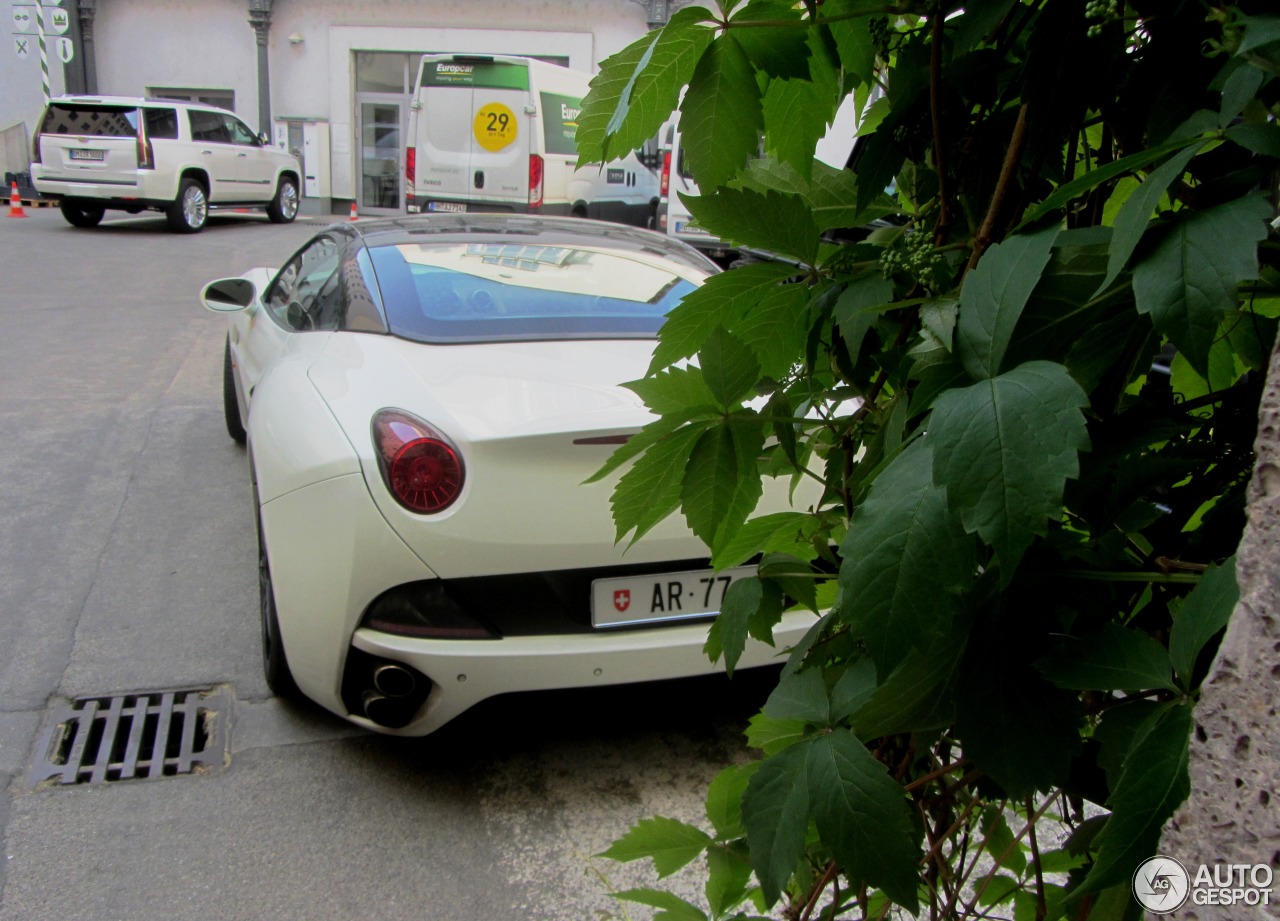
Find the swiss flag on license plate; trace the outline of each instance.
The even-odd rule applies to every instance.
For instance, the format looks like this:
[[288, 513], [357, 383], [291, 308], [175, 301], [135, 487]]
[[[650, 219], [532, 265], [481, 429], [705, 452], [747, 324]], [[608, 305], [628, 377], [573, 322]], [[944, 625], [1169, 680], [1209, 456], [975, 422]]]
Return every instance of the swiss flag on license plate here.
[[630, 602], [630, 590], [618, 590], [613, 593], [613, 601], [615, 609], [620, 612], [624, 612], [629, 608]]

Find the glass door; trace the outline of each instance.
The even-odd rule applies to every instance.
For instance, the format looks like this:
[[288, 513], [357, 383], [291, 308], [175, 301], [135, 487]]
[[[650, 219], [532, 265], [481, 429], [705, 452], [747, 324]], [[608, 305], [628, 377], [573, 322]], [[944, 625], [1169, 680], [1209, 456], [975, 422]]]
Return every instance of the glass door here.
[[358, 100], [359, 122], [356, 133], [360, 140], [359, 163], [359, 197], [358, 208], [361, 213], [401, 213], [404, 209], [403, 180], [403, 144], [405, 107], [401, 99], [363, 99]]

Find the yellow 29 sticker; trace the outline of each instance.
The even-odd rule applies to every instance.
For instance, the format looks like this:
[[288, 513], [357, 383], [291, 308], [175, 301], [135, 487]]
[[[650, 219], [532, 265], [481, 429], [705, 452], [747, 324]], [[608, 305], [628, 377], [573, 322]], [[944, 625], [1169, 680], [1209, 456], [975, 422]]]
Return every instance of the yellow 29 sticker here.
[[473, 132], [477, 142], [485, 150], [496, 152], [511, 144], [517, 137], [518, 129], [516, 117], [510, 108], [499, 102], [485, 104], [478, 112], [473, 123]]

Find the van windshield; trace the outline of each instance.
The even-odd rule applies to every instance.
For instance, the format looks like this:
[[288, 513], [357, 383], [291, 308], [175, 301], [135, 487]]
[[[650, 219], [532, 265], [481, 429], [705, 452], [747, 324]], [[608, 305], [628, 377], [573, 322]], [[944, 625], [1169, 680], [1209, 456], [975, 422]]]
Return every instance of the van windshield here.
[[654, 338], [667, 313], [700, 284], [704, 276], [686, 266], [675, 267], [670, 261], [591, 245], [539, 245], [519, 243], [440, 243], [392, 244], [371, 249], [371, 259], [392, 334], [417, 341], [444, 343], [565, 339]]

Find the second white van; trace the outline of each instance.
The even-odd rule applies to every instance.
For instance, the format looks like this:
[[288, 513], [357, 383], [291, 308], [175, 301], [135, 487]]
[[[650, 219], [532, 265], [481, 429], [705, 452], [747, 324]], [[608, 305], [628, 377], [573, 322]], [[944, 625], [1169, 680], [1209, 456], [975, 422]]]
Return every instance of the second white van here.
[[589, 90], [590, 75], [526, 57], [434, 54], [422, 56], [409, 118], [409, 145], [406, 152], [406, 209], [409, 213], [484, 211], [576, 215], [647, 227], [655, 227], [659, 194], [657, 138], [642, 151], [602, 165], [577, 166], [576, 131], [581, 102]]

